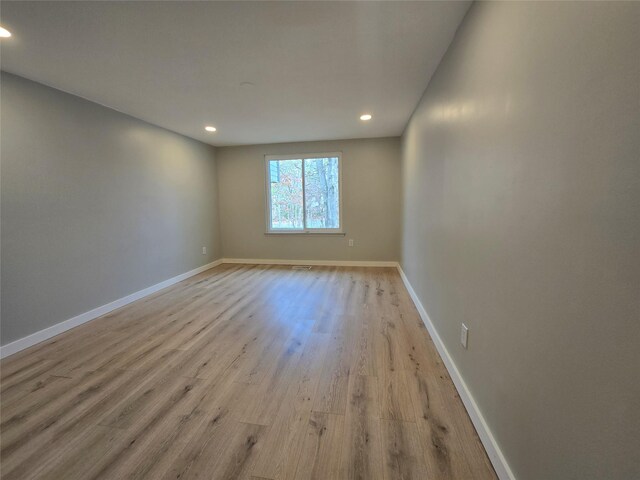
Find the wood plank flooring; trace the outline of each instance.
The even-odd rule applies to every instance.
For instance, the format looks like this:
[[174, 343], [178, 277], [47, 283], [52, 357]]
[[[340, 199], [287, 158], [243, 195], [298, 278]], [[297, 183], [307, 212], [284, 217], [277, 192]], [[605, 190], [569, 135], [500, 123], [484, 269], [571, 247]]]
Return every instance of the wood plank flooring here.
[[4, 479], [251, 479], [256, 480], [305, 479], [496, 479], [493, 469], [439, 356], [395, 268], [314, 267], [309, 271], [283, 266], [222, 265], [1, 361], [0, 476]]

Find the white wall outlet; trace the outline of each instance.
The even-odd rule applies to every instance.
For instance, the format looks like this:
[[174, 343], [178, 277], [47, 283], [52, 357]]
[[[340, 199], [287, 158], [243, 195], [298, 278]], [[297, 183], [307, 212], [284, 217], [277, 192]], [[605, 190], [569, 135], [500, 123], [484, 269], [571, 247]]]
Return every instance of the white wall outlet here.
[[354, 241], [353, 239], [349, 239], [348, 243], [349, 247], [353, 247], [354, 245]]
[[467, 348], [468, 332], [468, 328], [463, 322], [461, 325], [461, 332], [460, 341], [462, 345], [466, 350]]
[[202, 254], [205, 255], [206, 255], [207, 251], [207, 249], [204, 245], [202, 248]]

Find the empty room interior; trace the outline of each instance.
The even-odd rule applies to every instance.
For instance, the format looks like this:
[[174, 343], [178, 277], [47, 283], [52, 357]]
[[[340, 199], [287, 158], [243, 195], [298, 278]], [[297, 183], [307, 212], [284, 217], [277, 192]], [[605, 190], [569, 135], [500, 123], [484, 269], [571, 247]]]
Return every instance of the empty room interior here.
[[2, 1], [0, 5], [0, 211], [1, 217], [0, 478], [7, 480], [171, 479], [320, 480], [640, 480], [640, 2], [372, 1]]

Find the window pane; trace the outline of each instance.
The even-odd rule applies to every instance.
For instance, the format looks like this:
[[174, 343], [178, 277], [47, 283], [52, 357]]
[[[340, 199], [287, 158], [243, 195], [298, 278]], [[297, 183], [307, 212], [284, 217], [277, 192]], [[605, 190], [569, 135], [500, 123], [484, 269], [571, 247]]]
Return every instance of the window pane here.
[[303, 215], [302, 160], [273, 160], [269, 161], [270, 192], [271, 200], [271, 229], [303, 229]]
[[305, 159], [305, 196], [306, 218], [306, 228], [313, 229], [329, 228], [336, 229], [340, 228], [339, 210], [339, 161], [337, 157], [330, 158], [317, 158]]
[[272, 183], [276, 183], [280, 181], [279, 178], [279, 162], [275, 161], [271, 161], [273, 162], [270, 162], [270, 182]]

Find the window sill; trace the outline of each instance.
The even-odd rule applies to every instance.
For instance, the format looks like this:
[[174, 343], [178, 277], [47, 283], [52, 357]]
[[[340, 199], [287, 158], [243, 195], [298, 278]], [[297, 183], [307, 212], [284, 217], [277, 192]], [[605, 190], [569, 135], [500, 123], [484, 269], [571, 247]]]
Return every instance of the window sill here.
[[293, 235], [314, 236], [344, 236], [347, 234], [343, 232], [320, 232], [316, 231], [312, 232], [298, 231], [292, 232], [265, 232], [264, 235], [267, 236], [286, 236]]

